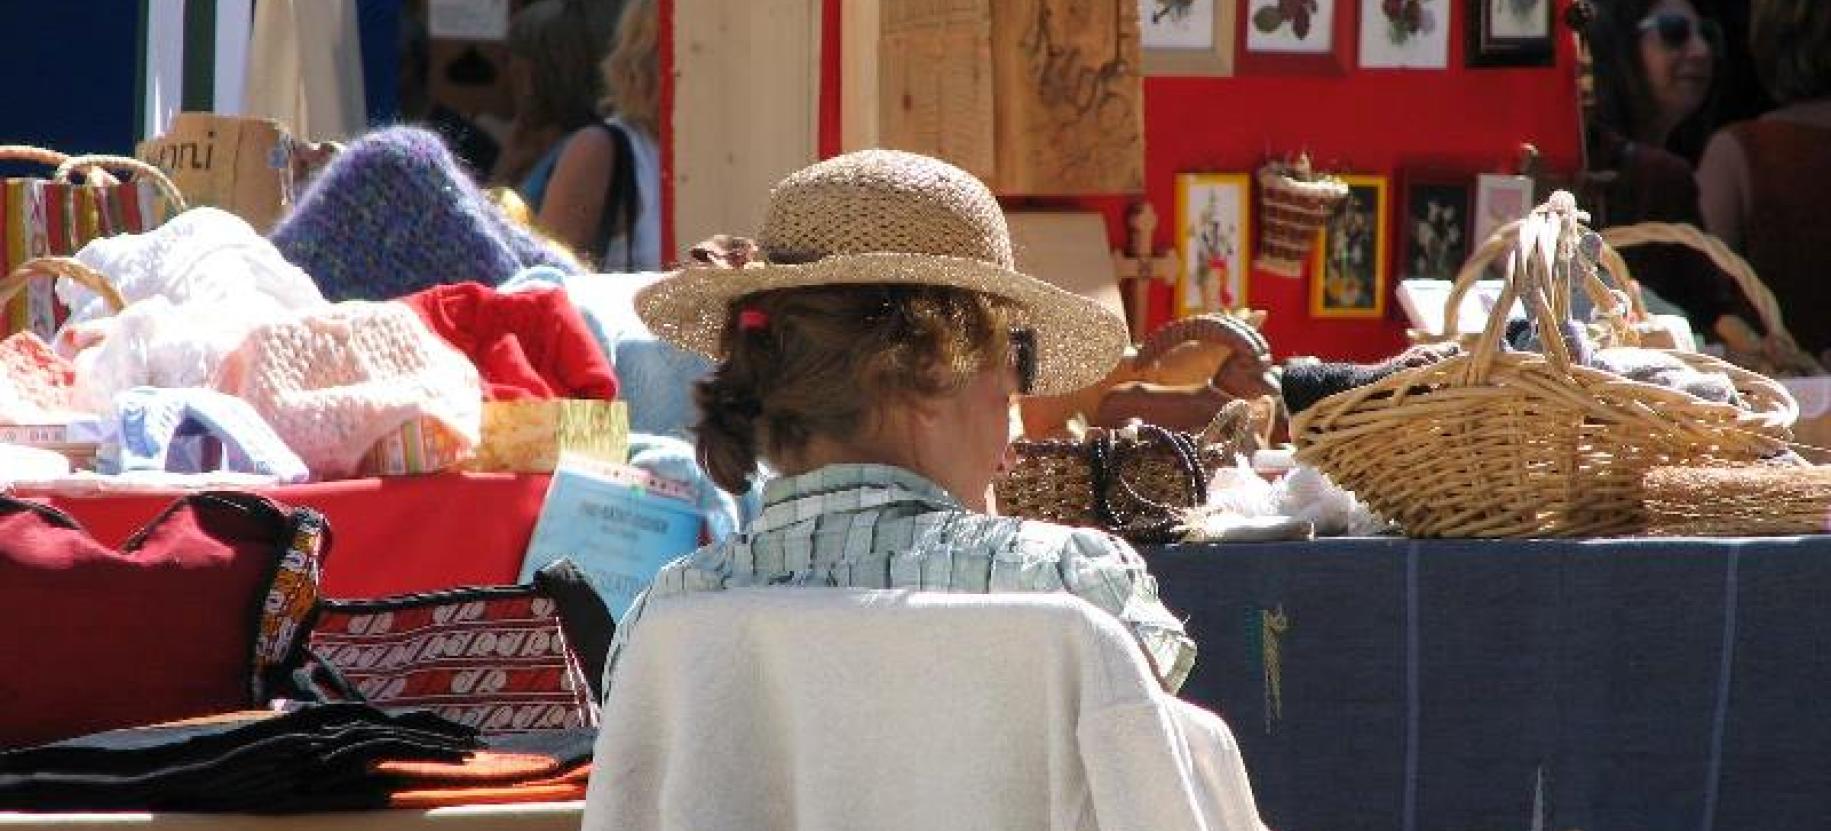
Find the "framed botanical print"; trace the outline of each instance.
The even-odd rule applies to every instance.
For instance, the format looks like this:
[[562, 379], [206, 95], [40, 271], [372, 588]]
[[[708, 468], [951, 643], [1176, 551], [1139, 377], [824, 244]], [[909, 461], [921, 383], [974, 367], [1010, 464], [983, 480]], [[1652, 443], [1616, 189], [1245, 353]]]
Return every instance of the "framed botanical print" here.
[[1474, 234], [1470, 239], [1471, 251], [1487, 241], [1494, 231], [1507, 223], [1523, 218], [1533, 206], [1534, 184], [1530, 177], [1514, 175], [1483, 174], [1478, 176], [1475, 203]]
[[1349, 185], [1349, 195], [1321, 229], [1311, 276], [1310, 314], [1317, 318], [1377, 318], [1384, 315], [1388, 290], [1388, 177], [1373, 175], [1348, 175], [1340, 177]]
[[1343, 74], [1347, 67], [1350, 36], [1347, 29], [1355, 0], [1241, 0], [1242, 8], [1236, 59], [1236, 71], [1241, 74]]
[[1143, 73], [1147, 76], [1225, 76], [1233, 74], [1235, 42], [1234, 31], [1238, 7], [1238, 0], [1136, 0], [1138, 7]]
[[1396, 235], [1400, 242], [1399, 273], [1401, 279], [1429, 279], [1452, 280], [1470, 253], [1472, 209], [1470, 178], [1428, 173], [1406, 174], [1399, 231]]
[[1361, 68], [1444, 69], [1448, 66], [1449, 23], [1451, 0], [1360, 0], [1359, 29], [1359, 64]]
[[1175, 283], [1177, 317], [1242, 307], [1247, 301], [1247, 247], [1250, 236], [1250, 177], [1246, 174], [1185, 173], [1177, 175], [1175, 193], [1176, 247], [1181, 270]]
[[1554, 61], [1553, 36], [1553, 0], [1468, 0], [1465, 18], [1465, 64], [1471, 68], [1552, 66]]

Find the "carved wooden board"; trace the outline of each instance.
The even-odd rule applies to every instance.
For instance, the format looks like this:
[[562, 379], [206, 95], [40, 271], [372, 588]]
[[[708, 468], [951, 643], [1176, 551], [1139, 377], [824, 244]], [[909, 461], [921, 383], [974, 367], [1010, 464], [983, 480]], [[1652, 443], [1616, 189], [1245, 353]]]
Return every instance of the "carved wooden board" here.
[[1005, 194], [1064, 194], [1137, 192], [1143, 189], [1144, 157], [1138, 11], [1136, 0], [1001, 0], [993, 4], [992, 47], [995, 86], [997, 163], [994, 189]]

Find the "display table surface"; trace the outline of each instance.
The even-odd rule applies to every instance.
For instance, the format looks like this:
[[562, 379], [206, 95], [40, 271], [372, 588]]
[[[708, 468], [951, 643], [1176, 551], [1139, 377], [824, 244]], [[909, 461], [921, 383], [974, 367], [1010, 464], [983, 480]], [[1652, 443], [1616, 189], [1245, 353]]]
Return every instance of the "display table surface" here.
[[[1220, 712], [1236, 729], [1262, 811], [1278, 829], [1438, 829], [1533, 828], [1638, 829], [1831, 829], [1831, 723], [1823, 702], [1831, 683], [1831, 536], [1748, 540], [1424, 541], [1387, 538], [1144, 548], [1166, 604], [1184, 618], [1201, 651], [1183, 696]], [[330, 517], [336, 539], [326, 575], [329, 596], [360, 597], [514, 581], [548, 477], [464, 474], [308, 485], [267, 490], [278, 500], [316, 507]], [[116, 543], [170, 502], [170, 497], [51, 498], [108, 543]], [[1267, 613], [1282, 614], [1282, 634], [1268, 634]]]
[[[545, 475], [449, 473], [436, 475], [364, 479], [259, 489], [255, 491], [289, 505], [314, 507], [328, 518], [334, 538], [325, 568], [325, 594], [339, 598], [365, 598], [470, 585], [514, 583], [550, 478]], [[175, 494], [112, 494], [104, 496], [63, 496], [23, 490], [17, 495], [42, 500], [70, 514], [103, 544], [118, 545], [173, 501]]]
[[152, 813], [142, 812], [45, 814], [0, 812], [0, 828], [51, 828], [69, 831], [76, 829], [149, 829], [153, 831], [227, 831], [231, 829], [257, 831], [403, 831], [414, 829], [442, 831], [578, 831], [582, 816], [584, 801], [447, 807], [424, 810], [394, 810], [335, 812], [283, 815]]
[[[1831, 536], [1751, 540], [1431, 541], [1368, 539], [1146, 549], [1166, 605], [1185, 618], [1201, 652], [1183, 695], [1217, 709], [1235, 729], [1266, 822], [1278, 829], [1831, 829], [1831, 723], [1824, 703], [1831, 684]], [[1267, 611], [1284, 616], [1282, 635], [1267, 636]]]

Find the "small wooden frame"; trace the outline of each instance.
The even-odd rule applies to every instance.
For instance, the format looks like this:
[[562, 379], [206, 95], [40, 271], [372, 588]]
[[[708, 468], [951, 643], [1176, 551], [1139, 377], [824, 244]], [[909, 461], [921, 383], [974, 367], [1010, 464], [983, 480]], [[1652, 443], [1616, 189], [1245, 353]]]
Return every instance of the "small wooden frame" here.
[[1554, 64], [1553, 34], [1555, 30], [1553, 0], [1469, 0], [1465, 12], [1465, 64], [1472, 68], [1517, 67], [1548, 67]]
[[1239, 3], [1235, 0], [1137, 0], [1139, 11], [1142, 65], [1145, 76], [1229, 76], [1233, 74], [1236, 42], [1235, 32]]
[[1251, 238], [1251, 177], [1244, 173], [1184, 173], [1176, 176], [1175, 240], [1180, 267], [1176, 284], [1176, 313], [1178, 317], [1244, 307], [1247, 303], [1248, 259], [1247, 252]]
[[1385, 313], [1389, 283], [1388, 177], [1377, 175], [1346, 175], [1341, 177], [1349, 186], [1349, 195], [1321, 231], [1312, 267], [1310, 313], [1314, 318], [1379, 318]]
[[[1243, 0], [1237, 34], [1236, 73], [1243, 75], [1342, 75], [1347, 71], [1353, 38], [1352, 19], [1355, 15], [1355, 0], [1317, 0], [1317, 9], [1301, 27], [1297, 21], [1284, 19], [1278, 12], [1281, 5], [1277, 0]], [[1301, 38], [1295, 33], [1300, 27], [1305, 31]]]

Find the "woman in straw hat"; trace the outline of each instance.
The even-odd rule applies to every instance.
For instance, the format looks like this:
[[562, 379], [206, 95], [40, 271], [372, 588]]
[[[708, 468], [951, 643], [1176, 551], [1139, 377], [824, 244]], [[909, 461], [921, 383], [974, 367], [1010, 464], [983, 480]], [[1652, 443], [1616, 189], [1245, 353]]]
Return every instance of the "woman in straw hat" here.
[[781, 474], [763, 487], [763, 511], [747, 531], [667, 565], [619, 625], [606, 679], [649, 599], [740, 586], [839, 586], [973, 592], [1072, 592], [1128, 625], [1167, 689], [1178, 689], [1193, 664], [1195, 645], [1158, 599], [1155, 580], [1128, 544], [1103, 532], [987, 515], [988, 491], [1009, 444], [1012, 395], [1066, 393], [1102, 379], [1127, 343], [1125, 323], [1093, 302], [1016, 271], [1004, 216], [990, 191], [969, 173], [931, 158], [873, 149], [837, 157], [793, 173], [774, 188], [759, 240], [695, 249], [705, 266], [685, 269], [637, 294], [637, 312], [660, 338], [714, 358], [718, 365], [694, 390], [702, 413], [697, 433], [699, 458], [716, 483], [735, 493], [746, 492], [760, 460]]

